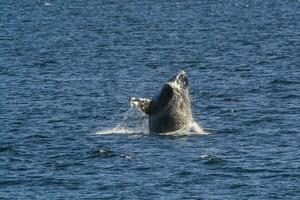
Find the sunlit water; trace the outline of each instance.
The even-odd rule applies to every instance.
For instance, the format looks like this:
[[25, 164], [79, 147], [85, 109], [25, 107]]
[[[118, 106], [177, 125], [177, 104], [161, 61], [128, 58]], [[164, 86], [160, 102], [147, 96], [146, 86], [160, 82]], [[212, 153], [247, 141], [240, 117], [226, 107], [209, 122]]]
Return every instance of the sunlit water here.
[[[247, 1], [243, 0], [215, 1], [102, 1], [98, 0], [84, 1], [9, 1], [1, 2], [0, 36], [0, 199], [300, 199], [300, 142], [300, 82], [299, 55], [300, 49], [299, 20], [300, 2], [296, 0], [278, 1]], [[186, 71], [189, 77], [194, 120], [209, 134], [155, 135], [147, 133], [147, 119], [127, 103], [130, 96], [153, 98], [167, 79], [180, 70]]]

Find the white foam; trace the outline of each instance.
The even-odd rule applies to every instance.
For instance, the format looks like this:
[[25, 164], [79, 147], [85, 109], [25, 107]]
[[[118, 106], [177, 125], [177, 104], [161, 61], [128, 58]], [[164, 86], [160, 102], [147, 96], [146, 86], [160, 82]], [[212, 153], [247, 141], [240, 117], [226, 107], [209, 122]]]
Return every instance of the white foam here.
[[210, 133], [203, 130], [199, 125], [199, 124], [194, 121], [193, 121], [186, 126], [176, 131], [169, 132], [163, 133], [160, 134], [162, 135], [166, 135], [181, 136], [198, 135], [205, 135], [210, 134]]
[[97, 132], [95, 133], [101, 135], [112, 134], [132, 134], [136, 132], [133, 130], [122, 128], [114, 127], [114, 128], [103, 130]]

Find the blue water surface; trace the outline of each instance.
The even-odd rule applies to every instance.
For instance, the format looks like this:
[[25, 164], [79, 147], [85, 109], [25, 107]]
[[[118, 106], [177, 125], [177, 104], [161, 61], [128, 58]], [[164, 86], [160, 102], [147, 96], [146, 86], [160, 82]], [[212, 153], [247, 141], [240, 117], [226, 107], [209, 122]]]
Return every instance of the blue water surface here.
[[[97, 0], [65, 0], [11, 1], [1, 1], [0, 40], [0, 199], [300, 199], [300, 6], [300, 0], [277, 1], [243, 0], [213, 1], [205, 0], [197, 1]], [[189, 77], [194, 119], [212, 134], [176, 137], [145, 134], [143, 133], [98, 135], [97, 131], [112, 128], [121, 121], [125, 112], [129, 109], [128, 98], [132, 96], [151, 97], [157, 94], [163, 82], [180, 70], [185, 70]]]

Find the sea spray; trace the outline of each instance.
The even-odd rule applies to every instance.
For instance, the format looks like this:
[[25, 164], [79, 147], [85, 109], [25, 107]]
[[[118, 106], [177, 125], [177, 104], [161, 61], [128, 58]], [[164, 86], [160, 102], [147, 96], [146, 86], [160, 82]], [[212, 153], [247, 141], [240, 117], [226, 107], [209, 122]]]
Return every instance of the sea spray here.
[[103, 134], [122, 133], [128, 134], [137, 133], [141, 133], [145, 134], [149, 133], [148, 120], [148, 119], [147, 115], [143, 113], [132, 103], [131, 103], [129, 108], [124, 114], [122, 119], [120, 123], [119, 123], [113, 128], [105, 130], [99, 131], [95, 134]]

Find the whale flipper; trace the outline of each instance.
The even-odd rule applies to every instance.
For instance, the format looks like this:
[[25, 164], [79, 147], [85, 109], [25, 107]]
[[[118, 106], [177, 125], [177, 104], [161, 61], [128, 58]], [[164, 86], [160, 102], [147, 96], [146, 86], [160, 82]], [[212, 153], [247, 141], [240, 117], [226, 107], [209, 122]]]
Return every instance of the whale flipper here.
[[137, 106], [140, 110], [146, 114], [149, 114], [150, 110], [150, 108], [151, 100], [147, 98], [143, 98], [131, 97], [129, 100], [130, 104], [133, 104]]

